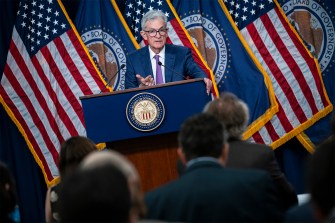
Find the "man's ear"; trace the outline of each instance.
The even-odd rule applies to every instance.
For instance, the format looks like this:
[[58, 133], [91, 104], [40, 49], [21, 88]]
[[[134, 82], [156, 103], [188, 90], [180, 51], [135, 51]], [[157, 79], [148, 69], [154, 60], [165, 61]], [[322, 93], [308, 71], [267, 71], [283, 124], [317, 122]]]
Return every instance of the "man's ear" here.
[[177, 153], [180, 159], [185, 166], [187, 162], [186, 157], [182, 149], [180, 148], [178, 148], [177, 151]]
[[140, 31], [140, 33], [143, 39], [147, 41], [148, 40], [147, 35], [144, 31]]
[[227, 143], [225, 143], [222, 149], [222, 153], [219, 159], [222, 164], [225, 165], [228, 159], [229, 151], [229, 144]]

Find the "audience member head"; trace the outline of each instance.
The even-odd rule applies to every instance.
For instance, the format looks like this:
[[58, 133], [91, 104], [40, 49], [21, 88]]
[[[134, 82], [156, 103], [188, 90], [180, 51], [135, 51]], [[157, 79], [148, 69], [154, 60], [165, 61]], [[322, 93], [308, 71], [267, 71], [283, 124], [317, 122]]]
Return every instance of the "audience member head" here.
[[214, 115], [224, 123], [227, 130], [229, 139], [227, 140], [234, 139], [242, 139], [242, 135], [246, 129], [248, 124], [249, 118], [249, 110], [247, 104], [245, 103], [233, 94], [228, 92], [225, 92], [220, 95], [220, 97], [208, 103], [204, 108], [204, 112]]
[[335, 207], [335, 138], [331, 138], [323, 143], [317, 147], [308, 164], [308, 185], [311, 196], [312, 201], [315, 206], [316, 214], [317, 218], [322, 222], [328, 217], [331, 212]]
[[144, 217], [145, 213], [144, 195], [141, 186], [140, 178], [138, 173], [136, 169], [132, 163], [124, 156], [116, 151], [112, 150], [105, 150], [101, 151], [94, 152], [88, 155], [83, 161], [81, 165], [81, 169], [90, 169], [101, 166], [108, 165], [112, 165], [120, 169], [123, 174], [125, 175], [128, 180], [129, 187], [132, 201], [131, 218], [135, 218], [134, 221], [136, 221], [138, 217]]
[[81, 136], [75, 136], [68, 139], [62, 143], [59, 155], [58, 164], [58, 166], [61, 178], [62, 177], [76, 169], [85, 156], [91, 152], [96, 151], [97, 149], [96, 145], [89, 139], [85, 137]]
[[0, 222], [7, 222], [9, 219], [9, 214], [14, 211], [15, 207], [17, 203], [16, 190], [14, 179], [11, 173], [7, 167], [4, 163], [0, 162]]
[[179, 132], [178, 138], [179, 146], [178, 153], [183, 163], [185, 163], [195, 158], [202, 157], [212, 157], [217, 158], [223, 163], [225, 163], [228, 151], [228, 146], [225, 139], [226, 135], [225, 129], [223, 124], [214, 116], [206, 113], [202, 113], [193, 116], [189, 118], [183, 123]]
[[127, 180], [121, 170], [112, 165], [106, 164], [90, 169], [78, 169], [71, 174], [66, 176], [62, 181], [60, 185], [59, 202], [59, 214], [61, 222], [115, 222], [119, 223], [124, 222], [129, 222], [129, 215], [131, 204], [130, 193]]
[[141, 35], [144, 40], [148, 41], [148, 45], [150, 46], [151, 50], [157, 54], [162, 50], [166, 42], [167, 36], [168, 36], [167, 19], [166, 15], [161, 11], [157, 10], [150, 10], [142, 17], [141, 24]]

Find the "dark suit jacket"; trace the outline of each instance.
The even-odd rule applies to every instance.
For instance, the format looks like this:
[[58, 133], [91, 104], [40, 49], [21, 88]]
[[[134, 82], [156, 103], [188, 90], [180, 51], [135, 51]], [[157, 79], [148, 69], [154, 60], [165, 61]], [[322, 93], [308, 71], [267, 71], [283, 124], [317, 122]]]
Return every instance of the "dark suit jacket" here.
[[227, 167], [238, 168], [252, 168], [261, 169], [267, 171], [271, 176], [278, 188], [278, 190], [284, 206], [287, 209], [293, 206], [298, 203], [297, 196], [293, 188], [286, 179], [284, 175], [280, 169], [276, 160], [274, 154], [273, 150], [268, 146], [239, 140], [233, 140], [229, 142], [229, 151], [228, 160], [226, 164]]
[[266, 172], [257, 170], [248, 170], [228, 169], [217, 163], [208, 161], [200, 161], [187, 168], [184, 173], [179, 179], [150, 192], [145, 195], [145, 200], [148, 210], [146, 219], [151, 219], [182, 222], [280, 222], [283, 217], [283, 212], [280, 208], [277, 200], [275, 188], [271, 179]]
[[307, 201], [306, 203], [299, 205], [293, 207], [288, 210], [285, 215], [285, 223], [316, 223], [318, 222], [316, 217], [315, 216], [313, 206], [311, 202], [312, 201]]
[[[165, 82], [171, 82], [175, 81], [184, 80], [188, 76], [191, 78], [205, 78], [206, 74], [198, 65], [194, 60], [190, 49], [182, 46], [178, 46], [169, 44], [165, 44], [165, 61], [161, 61], [165, 68]], [[136, 78], [136, 74], [140, 74], [143, 78], [149, 75], [153, 75], [150, 55], [148, 46], [140, 49], [131, 54], [127, 57], [126, 66], [127, 70], [125, 76], [125, 88], [134, 88], [139, 86], [140, 84]]]

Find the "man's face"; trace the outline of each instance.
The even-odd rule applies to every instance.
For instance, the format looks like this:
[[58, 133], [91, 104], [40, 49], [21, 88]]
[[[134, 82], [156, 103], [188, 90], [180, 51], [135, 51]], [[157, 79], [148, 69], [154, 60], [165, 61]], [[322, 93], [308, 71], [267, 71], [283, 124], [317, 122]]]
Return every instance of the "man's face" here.
[[162, 50], [166, 42], [167, 36], [168, 36], [165, 22], [161, 18], [157, 18], [159, 19], [149, 20], [146, 24], [146, 25], [145, 29], [141, 31], [142, 38], [147, 41], [151, 49], [157, 54]]

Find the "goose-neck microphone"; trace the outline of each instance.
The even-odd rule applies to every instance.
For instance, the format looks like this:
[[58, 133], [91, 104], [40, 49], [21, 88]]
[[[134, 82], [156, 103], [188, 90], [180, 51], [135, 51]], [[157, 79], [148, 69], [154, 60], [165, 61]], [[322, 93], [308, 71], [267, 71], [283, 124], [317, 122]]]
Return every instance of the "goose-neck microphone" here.
[[183, 78], [184, 81], [186, 79], [184, 75], [183, 75], [168, 67], [164, 65], [159, 61], [158, 60], [158, 65], [162, 66], [171, 71], [179, 76]]
[[100, 92], [101, 93], [105, 90], [110, 83], [114, 78], [125, 66], [125, 64], [122, 64], [115, 74], [110, 78], [104, 87]]

